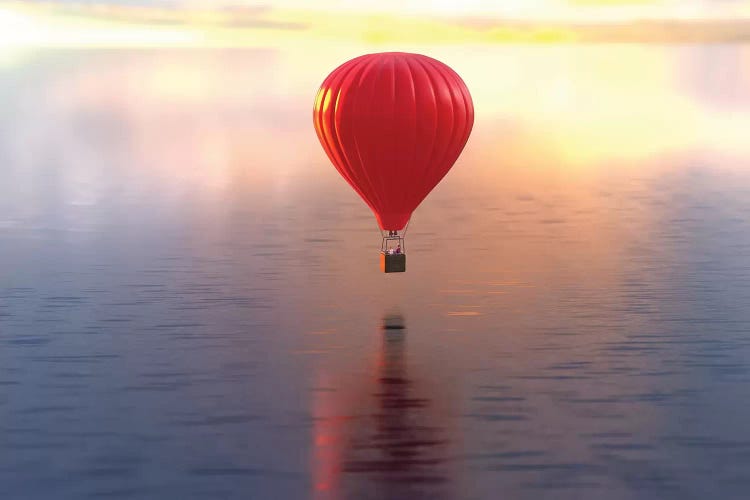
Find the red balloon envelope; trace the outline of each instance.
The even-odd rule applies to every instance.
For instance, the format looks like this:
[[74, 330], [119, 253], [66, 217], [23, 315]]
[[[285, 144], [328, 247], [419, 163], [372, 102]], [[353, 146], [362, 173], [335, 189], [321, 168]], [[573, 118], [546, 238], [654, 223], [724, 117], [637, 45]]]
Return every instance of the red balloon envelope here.
[[457, 73], [443, 63], [424, 55], [398, 52], [388, 52], [360, 56], [339, 66], [325, 79], [318, 92], [314, 107], [314, 123], [319, 139], [331, 161], [339, 172], [373, 210], [382, 230], [400, 230], [406, 225], [416, 207], [448, 172], [460, 154], [471, 132], [474, 116], [473, 104], [468, 89]]

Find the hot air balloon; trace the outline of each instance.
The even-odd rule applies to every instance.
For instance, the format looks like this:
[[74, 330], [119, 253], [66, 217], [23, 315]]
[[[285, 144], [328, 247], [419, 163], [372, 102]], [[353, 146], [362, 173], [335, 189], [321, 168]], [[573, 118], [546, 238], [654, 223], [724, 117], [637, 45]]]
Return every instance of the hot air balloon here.
[[399, 52], [386, 52], [359, 56], [339, 66], [324, 80], [315, 99], [313, 117], [317, 135], [327, 155], [340, 174], [354, 189], [373, 211], [381, 231], [381, 269], [385, 272], [405, 272], [405, 232], [412, 213], [451, 168], [464, 148], [472, 128], [474, 116], [472, 99], [465, 84], [458, 74], [445, 64], [425, 55]]

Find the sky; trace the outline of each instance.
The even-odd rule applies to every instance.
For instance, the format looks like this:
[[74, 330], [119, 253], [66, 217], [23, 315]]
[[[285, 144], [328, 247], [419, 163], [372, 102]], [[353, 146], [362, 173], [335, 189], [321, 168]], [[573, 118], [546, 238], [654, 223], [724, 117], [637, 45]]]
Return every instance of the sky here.
[[[705, 23], [750, 20], [750, 0], [361, 0], [276, 0], [261, 2], [249, 0], [46, 0], [0, 1], [0, 50], [17, 47], [140, 46], [246, 46], [306, 42], [318, 40], [348, 40], [372, 44], [393, 43], [462, 43], [568, 41], [580, 38], [575, 28], [546, 27], [546, 31], [520, 31], [507, 23], [560, 23], [607, 26], [644, 21], [691, 22], [696, 20]], [[712, 41], [725, 35], [728, 41], [746, 36], [744, 27], [735, 27], [735, 32], [722, 35], [715, 29]], [[628, 39], [639, 36], [637, 32], [623, 35]]]
[[229, 7], [253, 7], [262, 6], [282, 9], [369, 12], [383, 12], [405, 15], [422, 14], [448, 16], [471, 16], [518, 17], [536, 19], [559, 18], [588, 18], [607, 17], [611, 18], [652, 17], [669, 18], [730, 16], [734, 14], [747, 12], [749, 2], [745, 0], [501, 0], [282, 0], [255, 1], [251, 0], [32, 0], [25, 3], [72, 5], [106, 5], [181, 8], [188, 9], [221, 9]]

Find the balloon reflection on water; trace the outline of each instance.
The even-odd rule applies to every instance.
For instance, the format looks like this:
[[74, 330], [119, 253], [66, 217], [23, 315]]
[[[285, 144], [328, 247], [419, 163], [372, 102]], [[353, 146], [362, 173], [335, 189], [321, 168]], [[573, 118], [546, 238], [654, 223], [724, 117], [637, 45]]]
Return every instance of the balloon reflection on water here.
[[436, 420], [431, 399], [423, 395], [419, 382], [410, 374], [407, 344], [407, 330], [403, 316], [396, 314], [385, 315], [381, 328], [381, 344], [369, 378], [355, 381], [353, 392], [366, 395], [367, 401], [355, 398], [342, 402], [347, 397], [338, 395], [336, 390], [319, 392], [314, 403], [315, 414], [313, 460], [313, 480], [316, 498], [442, 498], [449, 484], [450, 473], [446, 469], [447, 431]]

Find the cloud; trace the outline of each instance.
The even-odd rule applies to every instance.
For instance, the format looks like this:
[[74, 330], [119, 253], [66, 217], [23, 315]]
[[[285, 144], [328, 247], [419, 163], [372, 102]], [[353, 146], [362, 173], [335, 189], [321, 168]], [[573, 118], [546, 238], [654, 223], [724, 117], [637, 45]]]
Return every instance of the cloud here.
[[71, 1], [67, 0], [49, 1], [33, 0], [22, 4], [40, 14], [58, 17], [68, 17], [72, 16], [99, 21], [107, 21], [135, 25], [184, 26], [254, 29], [302, 30], [308, 27], [306, 23], [271, 19], [275, 11], [270, 5], [243, 6], [230, 4], [219, 5], [215, 2], [202, 9], [194, 2], [187, 3], [180, 0], [159, 0], [148, 2], [141, 0], [107, 0]]

